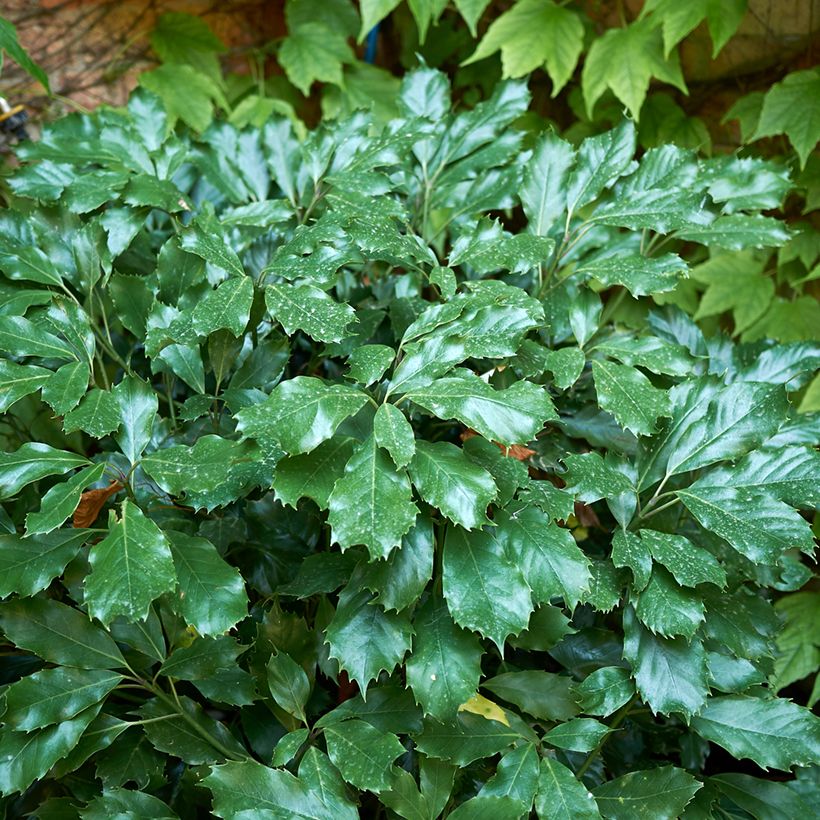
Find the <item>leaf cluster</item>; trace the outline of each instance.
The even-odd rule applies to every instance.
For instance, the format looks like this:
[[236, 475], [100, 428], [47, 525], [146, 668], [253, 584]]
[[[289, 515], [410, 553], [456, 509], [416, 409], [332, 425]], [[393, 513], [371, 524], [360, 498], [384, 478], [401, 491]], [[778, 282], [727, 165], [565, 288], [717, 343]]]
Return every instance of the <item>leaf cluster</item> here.
[[773, 804], [798, 817], [815, 805], [820, 720], [805, 706], [777, 691], [811, 675], [818, 651], [799, 637], [816, 606], [810, 583], [820, 468], [817, 414], [797, 412], [800, 396], [820, 364], [817, 344], [710, 334], [665, 298], [684, 287], [703, 248], [751, 255], [789, 242], [785, 223], [769, 215], [772, 193], [734, 163], [665, 144], [637, 156], [636, 127], [628, 120], [575, 146], [548, 131], [535, 137], [514, 126], [530, 104], [525, 82], [507, 81], [472, 109], [453, 112], [446, 76], [424, 67], [402, 80], [399, 116], [386, 124], [361, 110], [301, 135], [287, 117], [270, 117], [261, 127], [215, 122], [200, 135], [181, 128], [144, 83], [125, 110], [66, 116], [20, 150], [12, 207], [0, 214], [0, 404], [5, 412], [0, 459], [0, 627], [6, 641], [0, 741], [0, 786], [9, 812], [84, 816], [352, 817], [384, 810], [405, 818], [587, 818], [764, 816]]

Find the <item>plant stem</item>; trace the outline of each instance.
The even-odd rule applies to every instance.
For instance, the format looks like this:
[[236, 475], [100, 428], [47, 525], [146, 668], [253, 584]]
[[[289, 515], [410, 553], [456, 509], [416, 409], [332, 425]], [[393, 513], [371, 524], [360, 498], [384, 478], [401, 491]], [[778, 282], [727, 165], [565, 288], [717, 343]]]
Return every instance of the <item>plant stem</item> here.
[[133, 721], [127, 721], [129, 726], [134, 726], [143, 725], [151, 723], [163, 721], [171, 719], [175, 719], [180, 715], [174, 714], [170, 714], [152, 718], [144, 719]]
[[239, 761], [245, 759], [225, 747], [220, 741], [215, 738], [189, 715], [183, 708], [175, 692], [174, 700], [156, 686], [145, 682], [145, 688], [152, 692], [156, 697], [177, 713], [169, 717], [179, 716], [183, 718], [197, 734], [209, 743], [224, 756], [230, 760]]
[[177, 424], [176, 415], [172, 391], [171, 376], [167, 373], [163, 373], [163, 380], [165, 388], [167, 401], [170, 410], [171, 420], [174, 430], [177, 431]]
[[661, 506], [655, 508], [649, 512], [644, 511], [643, 515], [641, 517], [642, 519], [646, 519], [658, 513], [663, 511], [676, 504], [681, 500], [677, 496]]
[[576, 773], [576, 777], [580, 780], [600, 753], [604, 745], [614, 730], [621, 725], [628, 715], [638, 696], [634, 695], [614, 716], [609, 725], [610, 732], [604, 735], [593, 750], [589, 754]]

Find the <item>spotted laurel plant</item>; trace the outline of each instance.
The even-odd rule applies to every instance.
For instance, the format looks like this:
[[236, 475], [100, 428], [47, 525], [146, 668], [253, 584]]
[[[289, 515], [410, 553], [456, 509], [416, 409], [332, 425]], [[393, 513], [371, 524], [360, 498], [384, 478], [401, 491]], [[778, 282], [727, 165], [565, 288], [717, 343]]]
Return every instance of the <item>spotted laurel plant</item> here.
[[408, 818], [723, 818], [809, 816], [817, 800], [818, 720], [788, 685], [814, 671], [784, 640], [783, 603], [810, 594], [811, 516], [819, 501], [818, 416], [797, 414], [794, 399], [820, 364], [817, 344], [736, 343], [718, 331], [707, 336], [683, 309], [689, 263], [732, 250], [776, 247], [789, 237], [783, 222], [758, 212], [775, 208], [789, 183], [782, 168], [729, 156], [705, 160], [674, 146], [658, 147], [636, 159], [635, 129], [629, 120], [574, 147], [554, 134], [526, 131], [527, 85], [508, 81], [475, 108], [453, 114], [446, 77], [422, 68], [402, 82], [401, 117], [382, 127], [363, 112], [300, 135], [286, 118], [242, 131], [217, 121], [200, 138], [171, 129], [158, 99], [139, 91], [125, 109], [67, 116], [23, 148], [0, 224], [0, 399], [4, 412], [0, 461], [0, 627], [4, 637], [0, 782], [7, 816], [69, 817]]

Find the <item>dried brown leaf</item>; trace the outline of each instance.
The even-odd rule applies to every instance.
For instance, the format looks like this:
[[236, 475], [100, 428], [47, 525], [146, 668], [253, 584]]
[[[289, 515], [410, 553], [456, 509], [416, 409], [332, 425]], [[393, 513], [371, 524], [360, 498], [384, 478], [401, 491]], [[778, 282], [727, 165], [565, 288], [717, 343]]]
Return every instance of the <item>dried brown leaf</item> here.
[[82, 493], [80, 502], [73, 516], [73, 527], [78, 528], [90, 527], [96, 520], [105, 502], [113, 495], [123, 489], [123, 485], [115, 479], [109, 483], [108, 487], [104, 488], [87, 490]]

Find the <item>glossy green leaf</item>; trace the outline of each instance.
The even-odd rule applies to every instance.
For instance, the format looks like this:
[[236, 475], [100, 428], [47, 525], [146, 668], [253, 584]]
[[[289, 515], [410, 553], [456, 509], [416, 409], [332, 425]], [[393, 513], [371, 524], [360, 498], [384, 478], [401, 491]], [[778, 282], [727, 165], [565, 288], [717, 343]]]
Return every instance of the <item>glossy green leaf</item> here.
[[410, 482], [405, 472], [397, 470], [372, 437], [359, 446], [346, 465], [344, 474], [336, 483], [328, 500], [329, 518], [333, 539], [344, 549], [361, 544], [367, 547], [372, 559], [386, 558], [412, 526], [418, 511], [412, 500]]
[[64, 529], [44, 535], [35, 535], [24, 538], [15, 534], [0, 535], [0, 597], [6, 597], [14, 592], [23, 597], [28, 597], [46, 588], [51, 581], [62, 573], [67, 564], [74, 558], [83, 544], [89, 538], [89, 531], [82, 529]]
[[541, 759], [539, 768], [537, 793], [535, 799], [535, 807], [539, 817], [555, 820], [597, 820], [601, 816], [593, 796], [568, 768], [548, 754]]
[[45, 444], [37, 443], [24, 443], [13, 453], [0, 453], [0, 498], [5, 499], [13, 496], [30, 483], [50, 476], [61, 475], [77, 467], [84, 467], [89, 463], [86, 458], [78, 454], [56, 449]]
[[607, 726], [591, 718], [574, 718], [549, 730], [543, 738], [548, 742], [556, 747], [582, 752], [591, 752], [609, 731]]
[[683, 638], [666, 638], [654, 635], [639, 623], [632, 609], [628, 607], [624, 616], [624, 657], [631, 665], [638, 691], [654, 712], [664, 714], [679, 713], [688, 718], [700, 711], [706, 701], [708, 690], [707, 683], [706, 654], [701, 643], [694, 638], [690, 643]]
[[6, 709], [3, 719], [9, 730], [28, 732], [70, 719], [86, 709], [100, 702], [122, 679], [121, 675], [105, 670], [86, 670], [63, 667], [57, 667], [41, 671], [24, 678], [11, 686], [6, 693]]
[[379, 796], [380, 801], [386, 806], [396, 812], [399, 817], [422, 820], [426, 820], [430, 812], [427, 800], [420, 792], [413, 775], [403, 769], [393, 768], [391, 772], [389, 790], [382, 791]]
[[431, 599], [416, 614], [414, 620], [415, 636], [412, 653], [406, 663], [407, 683], [425, 714], [440, 720], [453, 720], [460, 706], [476, 693], [481, 673], [481, 645], [476, 636], [456, 626], [444, 604]]
[[355, 349], [348, 359], [349, 370], [347, 375], [362, 385], [367, 386], [381, 379], [394, 360], [396, 352], [393, 348], [379, 344], [367, 344]]
[[180, 245], [184, 250], [196, 255], [231, 275], [237, 277], [244, 277], [245, 273], [242, 265], [236, 253], [217, 232], [212, 230], [212, 226], [207, 223], [194, 221], [185, 231], [180, 234]]
[[0, 739], [0, 758], [5, 762], [0, 771], [0, 793], [7, 795], [23, 791], [36, 780], [44, 776], [55, 763], [70, 752], [78, 742], [82, 734], [97, 714], [100, 708], [99, 704], [88, 708], [73, 718], [30, 733], [5, 731]]
[[534, 744], [523, 744], [504, 755], [499, 762], [496, 772], [482, 788], [479, 794], [479, 798], [498, 797], [510, 798], [518, 803], [522, 811], [526, 812], [531, 810], [539, 779], [539, 759]]
[[579, 267], [579, 271], [609, 287], [620, 285], [628, 289], [633, 296], [639, 296], [673, 290], [681, 279], [687, 275], [688, 268], [685, 262], [675, 254], [665, 254], [658, 257], [631, 256], [625, 258], [620, 255], [586, 262]]
[[578, 347], [567, 347], [550, 350], [534, 343], [526, 340], [519, 352], [523, 375], [540, 375], [545, 371], [552, 373], [554, 385], [560, 389], [564, 390], [575, 384], [583, 371], [586, 359], [583, 351]]
[[213, 809], [215, 816], [223, 818], [235, 818], [243, 812], [265, 812], [267, 816], [282, 820], [296, 816], [311, 817], [320, 820], [330, 820], [334, 817], [333, 807], [326, 804], [315, 790], [309, 787], [304, 781], [281, 769], [273, 769], [252, 760], [232, 761], [213, 767], [202, 782], [213, 794]]
[[688, 227], [677, 232], [677, 236], [684, 240], [731, 250], [741, 250], [747, 248], [777, 247], [785, 244], [790, 235], [778, 220], [760, 215], [733, 214], [719, 217], [708, 225]]
[[571, 495], [558, 488], [548, 481], [531, 480], [519, 494], [519, 498], [534, 505], [555, 520], [565, 520], [572, 514], [574, 503]]
[[[586, 138], [581, 144], [578, 156], [578, 162], [568, 180], [568, 200], [571, 212], [593, 201], [604, 189], [609, 187], [623, 174], [634, 167], [632, 164], [636, 141], [636, 133], [634, 124], [625, 118], [614, 130]], [[587, 106], [591, 105], [587, 97]]]
[[84, 584], [86, 602], [92, 615], [108, 625], [119, 614], [133, 620], [142, 620], [147, 616], [150, 603], [160, 595], [173, 590], [177, 580], [169, 544], [161, 530], [132, 502], [127, 500], [122, 503], [121, 514], [118, 520], [113, 516], [108, 535], [91, 549], [89, 556], [91, 571]]
[[512, 703], [535, 717], [552, 721], [562, 721], [571, 719], [579, 711], [572, 689], [572, 682], [568, 677], [549, 672], [532, 670], [528, 671], [502, 673], [482, 683], [481, 686], [501, 698]]
[[287, 334], [292, 335], [298, 328], [317, 341], [337, 342], [349, 335], [347, 328], [355, 319], [355, 313], [349, 305], [338, 303], [322, 290], [311, 285], [294, 285], [289, 283], [281, 285], [269, 285], [265, 292], [265, 301], [271, 316], [281, 324]]
[[235, 276], [224, 281], [214, 290], [208, 293], [193, 309], [192, 322], [194, 330], [200, 335], [207, 335], [219, 329], [226, 329], [236, 337], [241, 335], [247, 324], [253, 298], [253, 280], [246, 276]]
[[677, 491], [678, 497], [701, 524], [726, 540], [739, 552], [753, 562], [775, 563], [784, 551], [791, 548], [799, 548], [810, 552], [813, 548], [813, 537], [806, 521], [792, 508], [763, 492], [749, 489], [736, 489], [729, 487], [700, 487], [702, 488]]
[[364, 721], [352, 719], [327, 727], [324, 731], [330, 759], [337, 767], [346, 781], [360, 788], [378, 792], [389, 787], [388, 773], [393, 761], [406, 750], [395, 735], [379, 731]]
[[83, 811], [83, 820], [103, 820], [112, 816], [121, 817], [129, 817], [149, 816], [157, 820], [177, 820], [178, 815], [158, 798], [146, 793], [126, 788], [105, 789], [101, 795], [90, 802]]
[[53, 777], [62, 777], [66, 774], [74, 771], [98, 752], [107, 749], [128, 727], [128, 723], [101, 712], [89, 725], [82, 735], [79, 742], [70, 753], [59, 761], [52, 770]]
[[152, 661], [162, 662], [166, 656], [166, 640], [162, 630], [161, 622], [152, 605], [147, 619], [141, 622], [129, 623], [123, 618], [116, 619], [111, 626], [112, 634], [130, 649], [141, 654]]
[[495, 517], [496, 528], [492, 530], [492, 537], [501, 544], [510, 562], [519, 565], [531, 589], [534, 603], [548, 603], [552, 597], [561, 597], [569, 608], [573, 608], [587, 591], [590, 579], [589, 561], [576, 544], [569, 530], [559, 527], [537, 508], [529, 507], [511, 514], [500, 512]]
[[112, 638], [78, 610], [56, 601], [40, 598], [7, 602], [0, 606], [0, 625], [7, 637], [17, 645], [36, 653], [49, 662], [86, 669], [117, 669], [126, 666], [123, 657]]
[[[124, 327], [139, 338], [145, 333], [147, 322], [153, 303], [153, 294], [146, 281], [141, 277], [115, 273], [111, 278], [108, 286], [114, 306]], [[138, 222], [132, 220], [133, 212], [125, 208], [124, 214], [127, 221], [123, 226], [117, 225], [117, 231], [122, 228], [125, 234], [123, 238], [127, 246], [141, 226]], [[118, 209], [113, 209], [106, 212], [106, 216], [116, 214]]]
[[653, 559], [666, 567], [681, 586], [693, 587], [703, 583], [710, 583], [722, 587], [726, 584], [726, 574], [715, 557], [708, 551], [697, 547], [688, 539], [683, 536], [644, 529], [640, 531], [640, 541], [651, 555]]
[[280, 652], [271, 656], [266, 666], [268, 685], [271, 693], [278, 705], [302, 721], [306, 722], [304, 708], [310, 693], [310, 683], [302, 667], [298, 664], [285, 652]]
[[626, 704], [634, 694], [635, 690], [628, 671], [621, 667], [601, 667], [589, 675], [579, 684], [574, 689], [579, 696], [584, 713], [599, 716], [608, 716]]
[[611, 413], [622, 426], [638, 435], [652, 435], [656, 430], [656, 423], [659, 417], [670, 415], [669, 401], [666, 392], [653, 386], [646, 376], [636, 369], [628, 366], [604, 361], [593, 361], [592, 368], [599, 405], [603, 409]]
[[126, 377], [112, 390], [120, 420], [119, 431], [116, 438], [122, 452], [132, 464], [138, 460], [150, 440], [158, 407], [157, 395], [149, 385], [135, 377]]
[[568, 172], [574, 160], [574, 153], [570, 144], [552, 134], [547, 133], [540, 138], [526, 172], [520, 194], [521, 200], [532, 231], [537, 235], [545, 235], [552, 224], [562, 215], [566, 201], [565, 184]]
[[485, 274], [500, 270], [512, 273], [523, 273], [546, 263], [552, 255], [555, 243], [550, 239], [529, 234], [505, 235], [499, 223], [482, 221], [472, 234], [459, 237], [454, 243], [448, 262], [451, 267], [468, 266], [478, 273]]
[[569, 620], [558, 606], [542, 605], [535, 610], [531, 616], [526, 630], [514, 638], [510, 640], [511, 645], [520, 648], [541, 651], [550, 649], [560, 642], [565, 635], [572, 633], [576, 630], [569, 626]]
[[681, 345], [672, 343], [653, 336], [633, 337], [614, 337], [595, 345], [596, 350], [627, 365], [644, 367], [652, 372], [677, 376], [685, 376], [695, 372], [695, 361], [690, 353]]
[[617, 567], [627, 567], [632, 571], [633, 589], [639, 591], [645, 588], [649, 580], [652, 570], [652, 555], [638, 534], [623, 530], [619, 530], [613, 535], [611, 556], [613, 564]]
[[303, 728], [288, 733], [277, 741], [273, 754], [271, 765], [275, 767], [285, 766], [289, 762], [294, 759], [299, 750], [308, 738], [309, 734], [309, 729]]
[[377, 410], [374, 419], [374, 437], [377, 445], [387, 450], [397, 467], [402, 468], [407, 466], [413, 460], [416, 450], [414, 432], [404, 413], [393, 404], [383, 403]]
[[57, 415], [63, 415], [75, 407], [85, 394], [88, 387], [90, 373], [88, 363], [78, 361], [61, 366], [43, 386], [42, 395], [43, 401], [50, 405]]
[[42, 534], [47, 534], [63, 524], [66, 519], [73, 514], [79, 504], [82, 492], [89, 486], [101, 478], [105, 469], [105, 464], [101, 463], [91, 467], [85, 468], [64, 482], [54, 486], [43, 496], [40, 511], [29, 514], [26, 519], [26, 530], [27, 536]]
[[418, 749], [429, 757], [447, 761], [457, 766], [462, 767], [478, 759], [485, 758], [505, 750], [521, 738], [517, 731], [499, 722], [469, 713], [463, 713], [453, 722], [444, 723], [429, 719], [425, 720], [424, 729], [415, 739]]
[[40, 367], [20, 365], [5, 359], [0, 359], [0, 412], [4, 412], [14, 405], [17, 401], [39, 389], [53, 377], [52, 371]]
[[707, 636], [716, 640], [723, 646], [739, 657], [755, 659], [774, 654], [773, 639], [781, 625], [778, 617], [770, 603], [759, 596], [744, 588], [740, 588], [730, 595], [723, 591], [704, 590], [703, 599], [707, 609], [707, 618], [705, 629]]
[[86, 394], [78, 406], [67, 413], [63, 422], [63, 430], [68, 433], [78, 430], [82, 430], [95, 437], [102, 437], [118, 429], [121, 423], [121, 419], [117, 399], [112, 391], [95, 388]]
[[413, 402], [441, 418], [455, 418], [488, 439], [508, 445], [527, 442], [534, 438], [547, 421], [556, 417], [554, 409], [548, 395], [544, 389], [530, 382], [520, 381], [504, 391], [498, 391], [474, 375], [465, 371], [461, 376], [435, 380], [429, 387], [410, 391], [409, 396]]
[[820, 719], [807, 709], [784, 699], [761, 699], [744, 695], [725, 695], [709, 699], [700, 713], [692, 719], [692, 725], [696, 732], [706, 739], [723, 747], [737, 758], [748, 758], [764, 768], [787, 770], [793, 765], [810, 766], [820, 753]]
[[189, 680], [198, 680], [215, 675], [221, 670], [230, 669], [235, 665], [238, 657], [245, 649], [228, 635], [222, 635], [215, 638], [207, 637], [196, 637], [189, 644], [177, 647], [168, 658], [164, 660], [160, 669], [161, 674], [178, 679]]
[[167, 535], [178, 582], [176, 608], [186, 621], [202, 635], [215, 635], [224, 633], [247, 615], [248, 601], [243, 578], [237, 570], [222, 559], [213, 545], [205, 538], [192, 537], [180, 532], [168, 531]]
[[623, 598], [624, 577], [615, 568], [610, 562], [595, 559], [590, 564], [590, 575], [589, 590], [585, 597], [585, 603], [590, 604], [597, 612], [608, 613], [615, 609]]
[[355, 440], [343, 436], [337, 435], [320, 444], [311, 453], [286, 457], [277, 463], [273, 478], [273, 488], [279, 501], [295, 508], [300, 498], [311, 498], [322, 509], [327, 509], [329, 497], [337, 480], [342, 476], [345, 466], [352, 455], [355, 447]]
[[3, 248], [0, 252], [0, 266], [7, 277], [12, 280], [20, 280], [36, 282], [48, 285], [61, 286], [62, 278], [52, 261], [42, 249], [32, 246], [26, 246], [13, 242]]
[[143, 458], [141, 464], [146, 473], [169, 495], [183, 499], [187, 505], [208, 510], [229, 504], [259, 485], [270, 485], [276, 456], [265, 452], [253, 441], [236, 442], [213, 435], [200, 437], [193, 446], [178, 445], [165, 448]]
[[720, 792], [727, 797], [735, 804], [753, 816], [771, 818], [775, 820], [787, 820], [791, 817], [809, 816], [811, 812], [810, 804], [786, 783], [763, 779], [740, 773], [726, 773], [709, 778], [709, 784], [717, 786]]
[[370, 687], [365, 700], [362, 694], [347, 700], [319, 719], [316, 724], [319, 728], [353, 717], [360, 718], [376, 728], [386, 732], [392, 731], [401, 734], [413, 734], [422, 730], [422, 712], [414, 702], [411, 692], [399, 684], [388, 684]]
[[520, 817], [520, 805], [517, 800], [509, 796], [487, 796], [479, 795], [464, 802], [448, 815], [456, 820], [511, 820], [515, 820]]
[[578, 500], [588, 503], [604, 498], [610, 498], [630, 491], [632, 487], [630, 480], [604, 460], [599, 453], [593, 451], [580, 455], [569, 455], [563, 459], [567, 469], [564, 479], [567, 484], [564, 491], [575, 495]]
[[785, 393], [780, 386], [754, 383], [736, 383], [722, 388], [713, 382], [704, 380], [685, 382], [669, 391], [672, 408], [671, 420], [640, 456], [638, 489], [646, 489], [665, 475], [673, 475], [707, 466], [723, 459], [738, 457], [755, 448], [777, 431], [787, 412]]
[[644, 771], [634, 771], [606, 783], [592, 790], [602, 816], [608, 820], [626, 820], [635, 816], [635, 812], [649, 813], [660, 820], [674, 820], [680, 816], [686, 806], [703, 785], [686, 771], [672, 766], [665, 766], [660, 768]]
[[333, 435], [338, 427], [345, 419], [359, 411], [367, 401], [367, 395], [354, 388], [337, 384], [328, 384], [318, 378], [299, 376], [284, 382], [274, 389], [266, 400], [245, 409], [237, 414], [237, 429], [243, 436], [276, 442], [286, 453], [292, 455], [309, 452]]
[[704, 619], [704, 611], [702, 602], [695, 592], [679, 586], [669, 572], [660, 567], [655, 567], [646, 586], [637, 596], [635, 608], [636, 613], [641, 622], [653, 632], [666, 637], [683, 636], [689, 639], [695, 634]]
[[369, 563], [363, 575], [362, 584], [376, 593], [376, 601], [388, 610], [402, 611], [416, 602], [420, 597], [432, 576], [434, 559], [435, 541], [432, 521], [422, 513], [417, 518], [413, 527], [402, 539], [400, 547], [392, 551], [386, 560]]
[[403, 393], [417, 389], [427, 388], [434, 380], [450, 371], [457, 364], [467, 357], [466, 343], [462, 337], [456, 336], [433, 336], [406, 345], [404, 358], [395, 368], [390, 384], [390, 393]]
[[467, 529], [473, 529], [489, 522], [486, 516], [486, 509], [497, 493], [495, 482], [487, 471], [470, 461], [462, 451], [454, 445], [444, 442], [420, 442], [416, 445], [416, 451], [409, 469], [413, 484], [421, 497], [432, 506], [438, 508], [450, 520]]
[[371, 602], [371, 595], [365, 590], [344, 596], [326, 632], [326, 638], [330, 648], [330, 655], [338, 660], [341, 667], [365, 690], [369, 682], [377, 678], [381, 670], [392, 671], [410, 649], [413, 629], [406, 615], [384, 611], [379, 605]]
[[530, 588], [520, 567], [510, 562], [502, 546], [490, 533], [480, 530], [469, 532], [457, 526], [450, 526], [446, 534], [443, 558], [443, 593], [454, 621], [462, 627], [473, 630], [490, 639], [500, 648], [509, 635], [516, 635], [526, 628], [533, 607]]
[[753, 451], [733, 465], [719, 465], [698, 479], [692, 486], [696, 491], [702, 487], [732, 487], [740, 489], [747, 488], [765, 493], [796, 507], [806, 509], [820, 503], [820, 453], [805, 447], [764, 448]]
[[[224, 761], [227, 751], [234, 759], [246, 757], [244, 749], [223, 724], [207, 715], [199, 705], [188, 697], [180, 696], [179, 703], [164, 703], [155, 698], [139, 708], [138, 714], [147, 721], [142, 726], [153, 747], [159, 751], [176, 756], [191, 765], [210, 764]], [[186, 714], [184, 719], [180, 712]]]
[[324, 753], [315, 747], [309, 747], [300, 761], [298, 772], [300, 780], [311, 789], [331, 811], [330, 816], [343, 820], [356, 820], [358, 813], [356, 805], [351, 801], [345, 784], [339, 772]]

